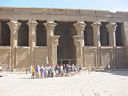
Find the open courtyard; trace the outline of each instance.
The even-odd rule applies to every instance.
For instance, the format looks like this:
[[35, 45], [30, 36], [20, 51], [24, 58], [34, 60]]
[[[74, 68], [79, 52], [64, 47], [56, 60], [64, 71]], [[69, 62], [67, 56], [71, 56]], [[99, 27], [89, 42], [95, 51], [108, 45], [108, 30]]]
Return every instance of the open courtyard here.
[[26, 76], [25, 72], [17, 73], [7, 73], [7, 75], [3, 77], [0, 77], [0, 96], [128, 96], [128, 71], [123, 69], [121, 71], [121, 69], [119, 70], [115, 70], [108, 72], [93, 72], [83, 71], [76, 75], [67, 77], [55, 77], [51, 78], [35, 79], [31, 79], [31, 74], [27, 74]]

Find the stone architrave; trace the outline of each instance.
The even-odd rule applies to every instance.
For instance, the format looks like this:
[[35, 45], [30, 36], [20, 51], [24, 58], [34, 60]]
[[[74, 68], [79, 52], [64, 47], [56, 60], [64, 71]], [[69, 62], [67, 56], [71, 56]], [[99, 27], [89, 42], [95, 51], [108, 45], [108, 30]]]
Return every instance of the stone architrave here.
[[11, 39], [10, 37], [11, 45], [11, 58], [10, 62], [11, 60], [11, 66], [10, 64], [11, 68], [11, 69], [15, 69], [17, 64], [17, 60], [16, 51], [17, 44], [18, 32], [19, 28], [21, 24], [20, 22], [11, 20], [11, 21], [7, 23], [9, 26], [11, 33]]
[[75, 23], [74, 25], [76, 29], [77, 33], [77, 35], [75, 36], [73, 36], [73, 38], [76, 48], [76, 64], [81, 65], [82, 68], [83, 66], [83, 54], [84, 40], [84, 31], [86, 24], [83, 22], [77, 22], [79, 23]]
[[30, 54], [30, 65], [35, 63], [34, 60], [34, 48], [36, 45], [36, 27], [38, 23], [34, 20], [31, 20], [27, 23], [29, 27], [29, 40]]
[[100, 29], [101, 23], [100, 22], [96, 22], [92, 24], [91, 24], [93, 28], [93, 32], [94, 44], [97, 48], [97, 57], [96, 61], [97, 59], [96, 63], [96, 67], [99, 68], [100, 68], [101, 64], [101, 60], [100, 49], [101, 45], [100, 36]]
[[115, 33], [117, 25], [116, 23], [109, 23], [109, 24], [105, 26], [107, 27], [109, 34], [109, 45], [112, 47], [116, 47], [116, 40]]
[[44, 24], [47, 31], [47, 42], [48, 52], [49, 64], [53, 65], [56, 64], [57, 64], [57, 52], [56, 54], [54, 53], [58, 51], [57, 50], [58, 41], [57, 41], [59, 37], [54, 36], [54, 30], [57, 24], [53, 21], [48, 21], [45, 23]]

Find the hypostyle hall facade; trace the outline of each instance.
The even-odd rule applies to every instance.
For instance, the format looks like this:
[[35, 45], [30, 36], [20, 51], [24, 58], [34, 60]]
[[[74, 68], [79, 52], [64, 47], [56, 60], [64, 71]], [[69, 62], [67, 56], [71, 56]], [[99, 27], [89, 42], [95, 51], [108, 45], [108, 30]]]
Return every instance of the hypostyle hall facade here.
[[128, 67], [128, 47], [127, 49], [128, 41], [128, 12], [117, 12], [113, 13], [108, 11], [88, 10], [84, 10], [60, 9], [56, 9], [34, 8], [2, 8], [1, 6], [0, 11], [0, 64], [7, 64], [11, 69], [15, 69], [19, 70], [24, 69], [32, 64], [46, 65], [48, 63], [52, 65], [59, 64], [78, 64], [86, 68], [90, 67], [94, 68], [98, 68], [103, 67], [109, 64], [113, 67]]

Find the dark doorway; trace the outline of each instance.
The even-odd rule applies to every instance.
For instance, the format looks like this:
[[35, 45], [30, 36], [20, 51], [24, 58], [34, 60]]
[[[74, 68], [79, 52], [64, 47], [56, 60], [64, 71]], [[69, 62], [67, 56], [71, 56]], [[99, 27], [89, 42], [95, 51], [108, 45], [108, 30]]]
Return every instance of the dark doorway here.
[[[73, 27], [74, 22], [57, 22], [56, 21], [57, 25], [55, 29], [55, 35], [59, 35], [60, 36], [59, 40], [59, 44], [57, 48], [57, 57], [58, 61], [57, 63], [59, 64], [62, 63], [60, 64], [65, 63], [71, 63], [69, 64], [74, 63], [76, 63], [76, 50], [73, 39], [73, 36], [76, 35], [76, 31], [74, 25]], [[70, 62], [73, 61], [75, 62]]]
[[18, 46], [28, 46], [29, 38], [29, 28], [27, 22], [29, 21], [25, 21], [19, 20], [20, 23], [21, 21], [21, 26], [19, 27], [18, 36]]
[[45, 21], [41, 21], [37, 20], [38, 23], [36, 29], [36, 46], [46, 46], [47, 39], [47, 35], [46, 32], [47, 34], [44, 24]]
[[93, 46], [94, 45], [93, 42], [93, 27], [91, 26], [92, 22], [86, 22], [87, 25], [86, 26], [84, 32], [84, 45], [87, 46]]
[[123, 39], [122, 38], [123, 32], [122, 28], [123, 24], [119, 22], [115, 23], [117, 24], [115, 35], [116, 35], [116, 45], [118, 46], [122, 46], [123, 44]]
[[107, 22], [101, 22], [100, 32], [100, 36], [101, 46], [109, 46], [109, 37], [108, 34], [109, 36], [108, 31], [106, 25], [109, 23]]
[[10, 46], [10, 35], [11, 37], [10, 33], [11, 34], [9, 26], [7, 23], [10, 21], [8, 20], [2, 20], [4, 21], [0, 21], [1, 25], [1, 33], [0, 31], [1, 35], [0, 33], [1, 39], [0, 37], [1, 41], [0, 39], [1, 43], [0, 41], [0, 46]]

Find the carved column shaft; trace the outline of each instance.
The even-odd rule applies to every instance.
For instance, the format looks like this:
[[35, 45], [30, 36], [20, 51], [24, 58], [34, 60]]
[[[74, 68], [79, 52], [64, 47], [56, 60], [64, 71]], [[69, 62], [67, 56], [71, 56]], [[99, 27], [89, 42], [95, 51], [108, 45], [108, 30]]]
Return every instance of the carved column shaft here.
[[17, 62], [16, 49], [17, 45], [18, 31], [21, 24], [22, 23], [20, 23], [16, 21], [11, 21], [9, 22], [8, 23], [8, 24], [10, 28], [11, 34], [11, 39], [10, 37], [11, 41], [11, 68], [14, 69], [16, 68]]
[[59, 37], [54, 36], [54, 30], [57, 24], [53, 21], [48, 21], [48, 22], [44, 24], [46, 28], [47, 32], [47, 41], [48, 53], [48, 57], [49, 63], [53, 65], [56, 64], [57, 64], [57, 51], [58, 39]]
[[101, 23], [99, 22], [94, 23], [92, 24], [93, 30], [93, 32], [94, 36], [93, 34], [94, 41], [94, 45], [98, 47], [102, 46], [101, 45], [100, 38], [100, 27]]
[[101, 59], [100, 48], [101, 44], [100, 39], [100, 29], [101, 23], [99, 22], [97, 22], [92, 24], [93, 30], [93, 32], [94, 44], [97, 48], [97, 57], [96, 61], [97, 59], [96, 63], [96, 67], [99, 68], [100, 68], [101, 64]]
[[124, 36], [126, 35], [126, 38], [123, 38], [123, 43], [127, 48], [128, 46], [128, 36], [125, 34], [128, 34], [128, 21], [124, 21], [124, 25], [123, 23], [124, 27], [123, 29], [124, 29], [123, 37]]
[[0, 46], [1, 44], [1, 30], [2, 32], [1, 25], [2, 27], [1, 22], [1, 20], [0, 23]]
[[86, 24], [83, 22], [77, 22], [79, 23], [75, 23], [74, 25], [76, 29], [77, 33], [77, 35], [75, 36], [73, 36], [73, 38], [76, 48], [76, 64], [82, 65], [80, 66], [83, 67], [83, 54], [84, 40], [84, 31]]
[[115, 34], [116, 28], [117, 27], [116, 23], [111, 23], [107, 25], [107, 27], [109, 34], [109, 45], [113, 47], [116, 47], [116, 38]]
[[83, 67], [83, 53], [84, 41], [83, 36], [73, 36], [74, 41], [76, 48], [76, 63], [82, 66], [80, 67]]
[[56, 36], [58, 35], [54, 36], [51, 36], [52, 41], [51, 39], [52, 43], [51, 41], [52, 44], [51, 45], [51, 50], [52, 48], [51, 52], [51, 56], [52, 60], [51, 58], [51, 64], [54, 64], [52, 65], [57, 64], [57, 52], [58, 40], [60, 36]]
[[35, 21], [30, 21], [27, 23], [29, 26], [29, 46], [31, 47], [35, 47], [36, 45], [36, 27], [38, 23]]
[[109, 34], [109, 44], [112, 48], [113, 46], [113, 58], [112, 56], [113, 61], [113, 65], [115, 65], [115, 58], [116, 60], [115, 55], [116, 55], [115, 52], [116, 42], [116, 38], [115, 34], [116, 28], [117, 27], [116, 23], [111, 23], [107, 25], [107, 27]]
[[29, 40], [30, 54], [30, 65], [35, 63], [34, 58], [34, 48], [36, 45], [36, 30], [37, 22], [35, 21], [30, 20], [27, 24], [29, 25]]

